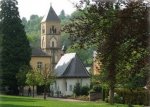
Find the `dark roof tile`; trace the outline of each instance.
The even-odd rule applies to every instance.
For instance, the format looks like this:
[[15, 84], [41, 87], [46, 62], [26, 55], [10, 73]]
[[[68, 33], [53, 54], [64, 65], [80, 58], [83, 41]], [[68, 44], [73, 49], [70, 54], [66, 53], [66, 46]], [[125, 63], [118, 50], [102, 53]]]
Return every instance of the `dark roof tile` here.
[[51, 56], [49, 55], [41, 49], [39, 48], [33, 48], [32, 51], [32, 56]]
[[[65, 54], [60, 60], [61, 63], [59, 63], [59, 61], [57, 66], [56, 64], [55, 71], [57, 75], [57, 77], [64, 78], [66, 77], [71, 78], [80, 78], [78, 77], [86, 78], [90, 77], [90, 75], [84, 66], [84, 65], [80, 59], [79, 59], [77, 55], [73, 53], [68, 53], [70, 54]], [[66, 61], [67, 60], [69, 61]]]
[[52, 7], [53, 6], [51, 6], [47, 15], [43, 17], [45, 18], [42, 19], [42, 22], [53, 21], [61, 22], [60, 21], [60, 19], [59, 18]]

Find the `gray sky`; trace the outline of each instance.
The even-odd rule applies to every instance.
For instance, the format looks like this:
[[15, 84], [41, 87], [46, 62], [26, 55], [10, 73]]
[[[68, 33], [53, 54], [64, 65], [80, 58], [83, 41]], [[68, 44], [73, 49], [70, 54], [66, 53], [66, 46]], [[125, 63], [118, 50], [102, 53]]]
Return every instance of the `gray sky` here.
[[32, 14], [36, 14], [40, 16], [44, 16], [49, 9], [50, 5], [51, 3], [54, 9], [57, 14], [58, 15], [59, 15], [61, 10], [64, 9], [66, 14], [71, 14], [74, 10], [75, 12], [75, 9], [72, 3], [75, 3], [79, 0], [16, 0], [18, 1], [18, 5], [21, 18], [24, 17], [26, 17], [28, 20], [29, 18]]

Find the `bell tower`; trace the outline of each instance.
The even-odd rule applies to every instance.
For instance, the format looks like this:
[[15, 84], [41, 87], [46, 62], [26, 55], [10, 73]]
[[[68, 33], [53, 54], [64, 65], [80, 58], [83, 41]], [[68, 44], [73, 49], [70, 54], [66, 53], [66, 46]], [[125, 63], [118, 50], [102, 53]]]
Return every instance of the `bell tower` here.
[[52, 57], [52, 62], [55, 67], [56, 64], [59, 60], [61, 56], [61, 46], [60, 42], [61, 28], [60, 22], [61, 22], [59, 18], [52, 7], [51, 5], [49, 11], [47, 14], [42, 20], [41, 23], [41, 49], [47, 53]]

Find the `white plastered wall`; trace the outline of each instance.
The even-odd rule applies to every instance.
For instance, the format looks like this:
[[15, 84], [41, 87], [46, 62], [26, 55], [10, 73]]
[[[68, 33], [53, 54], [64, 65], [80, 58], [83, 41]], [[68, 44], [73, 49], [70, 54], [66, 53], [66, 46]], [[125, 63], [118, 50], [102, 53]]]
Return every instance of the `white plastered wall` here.
[[50, 88], [53, 89], [54, 93], [54, 96], [57, 96], [57, 93], [55, 92], [60, 91], [61, 92], [61, 96], [72, 95], [73, 95], [73, 89], [77, 82], [78, 83], [79, 83], [83, 86], [90, 86], [90, 78], [68, 78], [64, 79], [56, 79], [56, 81], [53, 85], [52, 84]]

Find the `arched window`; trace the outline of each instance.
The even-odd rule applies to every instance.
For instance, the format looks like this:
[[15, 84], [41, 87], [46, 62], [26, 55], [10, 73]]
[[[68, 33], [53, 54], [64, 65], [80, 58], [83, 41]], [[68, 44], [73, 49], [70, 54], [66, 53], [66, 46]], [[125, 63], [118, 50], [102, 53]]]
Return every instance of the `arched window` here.
[[44, 47], [44, 36], [42, 39], [42, 47]]
[[52, 47], [55, 47], [54, 41], [52, 41]]
[[54, 26], [52, 26], [52, 34], [55, 33], [54, 28]]
[[57, 42], [56, 38], [52, 37], [54, 38], [50, 39], [49, 45], [51, 46], [49, 47], [57, 47]]
[[65, 83], [65, 88], [67, 92], [67, 80]]
[[55, 55], [55, 60], [57, 63], [57, 55]]
[[42, 31], [43, 35], [45, 32], [45, 28], [46, 27], [42, 26]]
[[50, 35], [52, 33], [52, 29], [50, 27]]
[[54, 33], [56, 34], [57, 31], [55, 27]]

